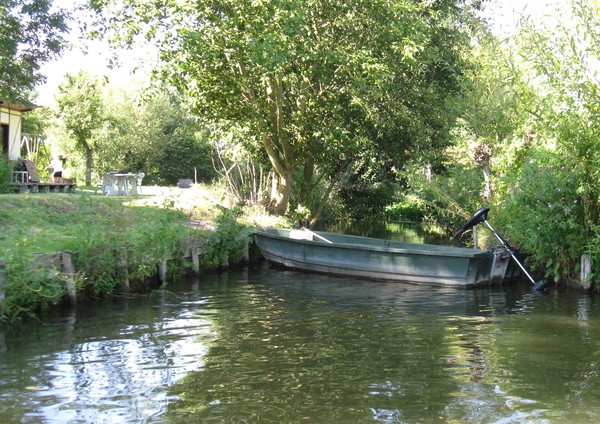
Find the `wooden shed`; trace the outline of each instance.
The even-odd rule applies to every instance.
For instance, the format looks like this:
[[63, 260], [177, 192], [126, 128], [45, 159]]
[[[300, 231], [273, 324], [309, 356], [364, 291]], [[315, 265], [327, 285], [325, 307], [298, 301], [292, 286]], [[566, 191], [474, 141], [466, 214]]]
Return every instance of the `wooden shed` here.
[[0, 99], [0, 124], [1, 128], [0, 133], [1, 148], [2, 154], [10, 160], [16, 160], [20, 157], [21, 149], [22, 114], [33, 110], [40, 107], [31, 103], [10, 101]]

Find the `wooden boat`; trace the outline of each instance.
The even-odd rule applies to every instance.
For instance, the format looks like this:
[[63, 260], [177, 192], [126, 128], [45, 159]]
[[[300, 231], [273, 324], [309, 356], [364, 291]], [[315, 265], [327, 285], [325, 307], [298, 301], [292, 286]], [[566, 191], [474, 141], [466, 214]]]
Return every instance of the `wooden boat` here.
[[253, 236], [255, 241], [263, 256], [273, 264], [295, 269], [339, 275], [355, 276], [380, 280], [435, 284], [462, 287], [473, 287], [503, 280], [511, 270], [508, 255], [498, 252], [466, 248], [401, 242], [374, 238], [312, 231], [269, 228], [271, 229], [257, 229]]

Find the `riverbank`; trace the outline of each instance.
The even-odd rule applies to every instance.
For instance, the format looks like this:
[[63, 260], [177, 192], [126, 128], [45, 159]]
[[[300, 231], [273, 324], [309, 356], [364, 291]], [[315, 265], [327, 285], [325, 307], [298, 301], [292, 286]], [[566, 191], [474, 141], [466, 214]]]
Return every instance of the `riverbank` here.
[[0, 265], [0, 320], [11, 322], [27, 315], [35, 315], [39, 310], [69, 299], [73, 301], [106, 296], [122, 290], [144, 290], [159, 285], [158, 278], [168, 273], [180, 273], [192, 268], [213, 269], [231, 257], [232, 262], [243, 258], [250, 225], [282, 224], [258, 209], [235, 208], [224, 193], [213, 187], [198, 185], [188, 189], [157, 187], [144, 187], [142, 195], [130, 197], [106, 197], [92, 192], [0, 195]]

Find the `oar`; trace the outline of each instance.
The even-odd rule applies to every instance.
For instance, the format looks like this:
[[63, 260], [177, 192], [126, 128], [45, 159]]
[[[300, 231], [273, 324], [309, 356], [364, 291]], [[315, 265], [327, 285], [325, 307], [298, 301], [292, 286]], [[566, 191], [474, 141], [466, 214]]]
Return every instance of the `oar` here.
[[311, 234], [321, 240], [327, 243], [332, 244], [334, 243], [330, 241], [316, 233], [304, 227], [301, 227], [302, 230], [307, 232]]
[[489, 207], [483, 207], [474, 214], [466, 223], [463, 228], [454, 234], [452, 238], [457, 238], [470, 228], [482, 222], [495, 236], [507, 251], [511, 257], [517, 264], [533, 284], [533, 290], [542, 291], [549, 285], [546, 279], [542, 279], [536, 282], [532, 276], [522, 264], [515, 255], [514, 252], [510, 246], [493, 228], [487, 221], [487, 214], [490, 210]]

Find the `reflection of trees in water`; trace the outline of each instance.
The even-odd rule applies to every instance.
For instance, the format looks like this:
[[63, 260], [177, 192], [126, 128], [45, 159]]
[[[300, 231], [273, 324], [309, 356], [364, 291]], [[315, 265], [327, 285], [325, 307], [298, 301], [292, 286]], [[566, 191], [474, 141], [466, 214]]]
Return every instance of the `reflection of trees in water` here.
[[435, 420], [447, 415], [467, 385], [480, 385], [468, 395], [473, 397], [491, 389], [483, 382], [489, 366], [481, 345], [480, 332], [486, 332], [486, 319], [479, 316], [461, 321], [455, 317], [465, 316], [470, 309], [486, 314], [505, 313], [506, 305], [499, 305], [499, 297], [490, 301], [489, 291], [457, 291], [453, 289], [426, 289], [403, 285], [351, 282], [341, 279], [280, 271], [279, 281], [238, 285], [229, 296], [224, 297], [215, 289], [218, 305], [212, 305], [214, 329], [219, 336], [211, 345], [205, 358], [206, 364], [200, 372], [190, 374], [173, 387], [172, 394], [181, 399], [172, 404], [167, 415], [169, 419], [183, 418], [187, 413], [199, 420], [212, 418], [227, 421], [263, 419], [268, 422], [292, 422], [304, 419], [310, 422], [364, 422], [372, 419]]
[[5, 335], [6, 351], [3, 355], [0, 371], [0, 383], [13, 380], [11, 387], [3, 386], [3, 393], [11, 396], [0, 398], [0, 422], [16, 422], [28, 415], [55, 422], [81, 421], [90, 422], [114, 421], [118, 418], [137, 421], [162, 412], [168, 402], [166, 389], [189, 372], [199, 368], [204, 346], [200, 340], [210, 338], [210, 323], [192, 316], [180, 305], [174, 310], [165, 304], [169, 301], [148, 299], [137, 302], [122, 299], [98, 303], [87, 304], [71, 311], [67, 315], [51, 314], [42, 317], [45, 323], [27, 325], [26, 336], [17, 331]]
[[20, 422], [25, 416], [67, 421], [76, 415], [90, 422], [156, 416], [169, 422], [229, 421], [306, 422], [435, 421], [479, 422], [506, 421], [597, 422], [600, 409], [599, 361], [600, 299], [574, 293], [553, 292], [546, 296], [523, 294], [518, 287], [487, 290], [462, 290], [372, 282], [268, 269], [252, 269], [246, 273], [235, 272], [202, 278], [202, 282], [174, 293], [158, 292], [148, 297], [134, 297], [82, 305], [73, 313], [44, 316], [44, 324], [25, 323], [21, 329], [0, 331], [4, 351], [0, 356], [0, 422]]
[[600, 416], [600, 361], [598, 361], [600, 349], [600, 299], [583, 294], [553, 290], [549, 296], [527, 295], [517, 305], [521, 312], [503, 325], [502, 332], [494, 339], [494, 349], [490, 353], [499, 369], [504, 370], [497, 378], [499, 387], [516, 399], [532, 399], [536, 401], [536, 407], [548, 410], [548, 416], [562, 422], [598, 422]]

